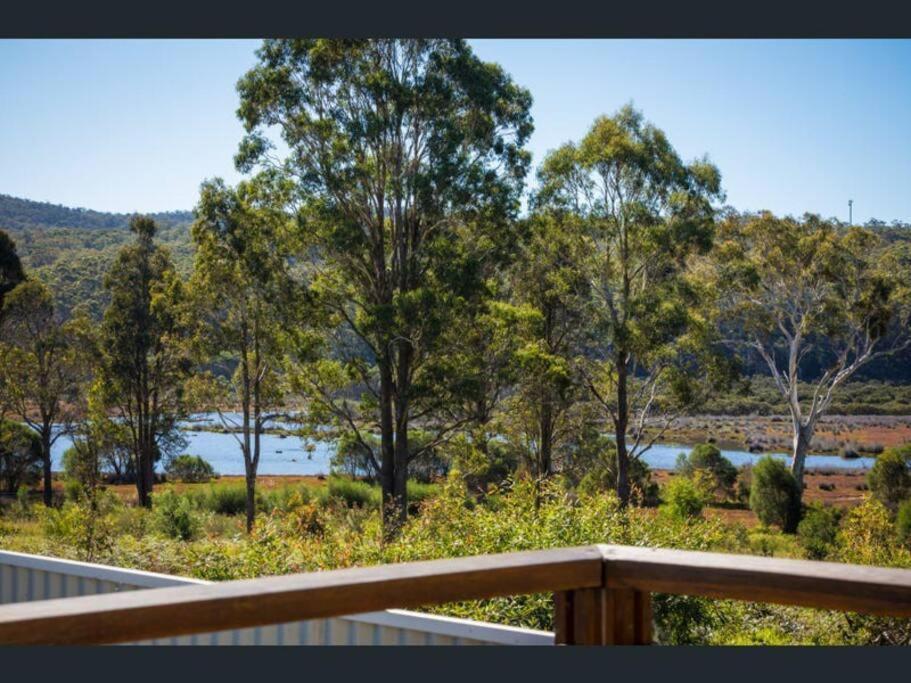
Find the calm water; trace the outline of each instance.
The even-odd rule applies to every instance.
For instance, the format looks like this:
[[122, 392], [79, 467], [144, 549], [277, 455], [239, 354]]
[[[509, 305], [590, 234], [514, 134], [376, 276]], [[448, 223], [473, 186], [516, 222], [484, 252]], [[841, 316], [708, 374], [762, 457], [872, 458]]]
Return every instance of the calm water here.
[[[304, 444], [301, 439], [293, 436], [284, 437], [272, 434], [265, 434], [261, 436], [262, 454], [258, 472], [263, 475], [295, 475], [328, 474], [334, 449], [334, 443], [321, 441]], [[222, 475], [244, 475], [243, 459], [235, 436], [231, 434], [193, 430], [193, 423], [211, 423], [218, 419], [211, 416], [194, 416], [184, 433], [189, 441], [185, 452], [203, 457]], [[656, 444], [642, 457], [651, 468], [673, 469], [678, 453], [689, 451], [689, 447], [670, 444]], [[875, 458], [844, 459], [838, 456], [826, 455], [813, 455], [808, 459], [807, 467], [814, 468], [868, 469], [875, 463]], [[734, 450], [722, 450], [723, 454], [736, 466], [753, 463], [764, 455]], [[61, 437], [54, 446], [52, 455], [55, 470], [60, 470], [62, 455], [71, 443], [67, 437]], [[771, 455], [786, 461], [789, 456], [780, 453]], [[286, 423], [275, 422], [270, 427], [289, 427]]]

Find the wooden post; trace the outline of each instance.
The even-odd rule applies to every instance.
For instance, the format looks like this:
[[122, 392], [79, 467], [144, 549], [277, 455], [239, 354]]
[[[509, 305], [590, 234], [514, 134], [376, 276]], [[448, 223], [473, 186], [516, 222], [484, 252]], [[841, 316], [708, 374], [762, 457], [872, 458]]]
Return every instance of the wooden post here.
[[559, 645], [643, 645], [652, 643], [652, 619], [650, 594], [630, 589], [580, 589], [555, 593], [555, 642]]
[[605, 621], [605, 643], [617, 645], [647, 645], [652, 643], [652, 621], [651, 598], [649, 593], [628, 589], [605, 589], [605, 596], [606, 610], [607, 617]]

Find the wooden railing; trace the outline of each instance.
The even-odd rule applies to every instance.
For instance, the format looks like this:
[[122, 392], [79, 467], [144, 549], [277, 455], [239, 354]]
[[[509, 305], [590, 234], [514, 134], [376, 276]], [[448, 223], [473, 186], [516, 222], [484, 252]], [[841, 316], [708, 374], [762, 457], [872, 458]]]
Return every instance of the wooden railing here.
[[555, 595], [555, 636], [558, 644], [647, 644], [652, 642], [651, 593], [658, 592], [803, 606], [911, 618], [911, 570], [659, 549], [600, 545], [337, 570], [248, 580], [12, 604], [0, 607], [0, 644], [94, 644], [124, 642], [329, 617], [376, 610], [411, 607], [518, 594], [551, 593]]

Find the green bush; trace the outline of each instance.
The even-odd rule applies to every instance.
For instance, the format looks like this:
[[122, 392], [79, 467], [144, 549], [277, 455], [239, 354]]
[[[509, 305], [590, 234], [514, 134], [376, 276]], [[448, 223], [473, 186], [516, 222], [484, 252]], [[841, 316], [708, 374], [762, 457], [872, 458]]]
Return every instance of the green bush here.
[[23, 425], [12, 421], [0, 419], [0, 491], [15, 492], [22, 486], [35, 484], [39, 481], [42, 471], [41, 446], [40, 440], [34, 431]]
[[900, 504], [896, 516], [896, 531], [900, 541], [906, 546], [911, 546], [911, 499], [907, 499]]
[[257, 490], [257, 506], [259, 510], [268, 514], [278, 511], [286, 513], [308, 504], [324, 504], [328, 499], [328, 488], [323, 486], [317, 487], [305, 485], [292, 486], [288, 485], [271, 489]]
[[713, 481], [708, 474], [697, 472], [692, 477], [686, 476], [674, 476], [664, 487], [663, 496], [667, 513], [679, 519], [688, 519], [700, 517], [705, 506], [711, 501]]
[[752, 468], [751, 476], [750, 507], [764, 525], [778, 525], [785, 533], [793, 533], [796, 529], [800, 514], [800, 493], [795, 479], [784, 463], [767, 455], [759, 460]]
[[184, 454], [173, 458], [167, 465], [166, 472], [169, 478], [187, 483], [203, 483], [209, 481], [217, 476], [212, 465], [200, 456], [188, 455]]
[[67, 502], [60, 508], [42, 507], [39, 512], [42, 529], [46, 537], [72, 547], [76, 552], [77, 558], [88, 561], [94, 561], [109, 553], [115, 545], [115, 528], [112, 513], [121, 505], [115, 495], [107, 492], [99, 491], [91, 496], [83, 494], [77, 502]]
[[[617, 490], [617, 450], [613, 440], [600, 434], [589, 435], [586, 429], [585, 435], [580, 438], [573, 454], [573, 465], [567, 473], [570, 485], [575, 487], [580, 494], [593, 495]], [[647, 464], [639, 457], [629, 462], [629, 477], [630, 491], [634, 500], [641, 505], [655, 505], [658, 500], [658, 485], [652, 481], [652, 473]]]
[[231, 516], [244, 514], [246, 507], [246, 489], [244, 484], [220, 484], [211, 485], [204, 490], [187, 494], [200, 509], [217, 514]]
[[712, 477], [715, 490], [721, 491], [726, 498], [733, 495], [738, 473], [736, 468], [728, 459], [724, 457], [719, 449], [713, 444], [706, 443], [695, 446], [688, 455], [681, 453], [677, 458], [676, 469], [681, 475], [688, 477], [697, 472], [704, 472]]
[[338, 476], [330, 476], [328, 482], [329, 498], [343, 501], [349, 507], [360, 507], [379, 508], [382, 498], [380, 488], [365, 482]]
[[797, 528], [798, 540], [810, 559], [822, 560], [826, 558], [835, 545], [841, 514], [840, 510], [834, 507], [815, 504], [807, 508]]
[[157, 531], [170, 538], [188, 541], [196, 537], [203, 524], [196, 506], [190, 497], [179, 495], [170, 490], [153, 495], [153, 507], [154, 525]]
[[894, 513], [902, 501], [911, 497], [911, 443], [900, 447], [887, 449], [879, 456], [868, 474], [868, 484], [873, 496]]

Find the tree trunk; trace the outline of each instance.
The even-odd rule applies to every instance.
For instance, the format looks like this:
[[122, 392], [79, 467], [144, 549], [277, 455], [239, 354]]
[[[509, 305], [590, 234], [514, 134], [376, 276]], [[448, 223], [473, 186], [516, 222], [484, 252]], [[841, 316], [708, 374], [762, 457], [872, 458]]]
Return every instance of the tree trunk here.
[[246, 519], [246, 531], [249, 535], [253, 530], [255, 515], [255, 490], [256, 474], [252, 467], [252, 463], [248, 462], [246, 470], [246, 501], [245, 505]]
[[621, 507], [627, 507], [630, 501], [629, 460], [626, 443], [626, 434], [628, 426], [628, 397], [627, 376], [626, 355], [622, 353], [618, 355], [617, 374], [617, 400], [615, 426], [615, 437], [617, 457], [617, 493]]
[[51, 460], [51, 441], [50, 426], [47, 424], [41, 434], [41, 442], [43, 466], [43, 501], [45, 506], [50, 507], [53, 502], [52, 475], [51, 469], [52, 465]]
[[811, 421], [804, 425], [799, 422], [799, 420], [795, 420], [793, 427], [792, 454], [791, 471], [797, 483], [799, 492], [802, 499], [804, 483], [805, 462], [812, 438], [814, 430], [814, 423]]
[[548, 397], [546, 398], [542, 407], [540, 423], [540, 452], [538, 477], [548, 478], [552, 473], [553, 425], [553, 414], [552, 405]]
[[377, 358], [380, 374], [380, 428], [381, 444], [380, 481], [382, 492], [382, 508], [381, 512], [383, 524], [384, 535], [388, 540], [395, 535], [396, 526], [395, 499], [395, 432], [393, 422], [392, 398], [394, 385], [389, 357]]
[[137, 484], [139, 495], [139, 502], [142, 507], [151, 507], [151, 495], [153, 491], [154, 479], [154, 447], [155, 449], [154, 437], [148, 425], [143, 425], [142, 430], [137, 477]]
[[408, 429], [409, 425], [409, 405], [408, 392], [410, 385], [411, 357], [412, 353], [410, 342], [406, 341], [399, 344], [396, 384], [395, 405], [394, 484], [393, 502], [394, 506], [392, 511], [394, 528], [391, 533], [397, 533], [405, 523], [407, 516], [407, 481], [408, 463], [410, 454]]

